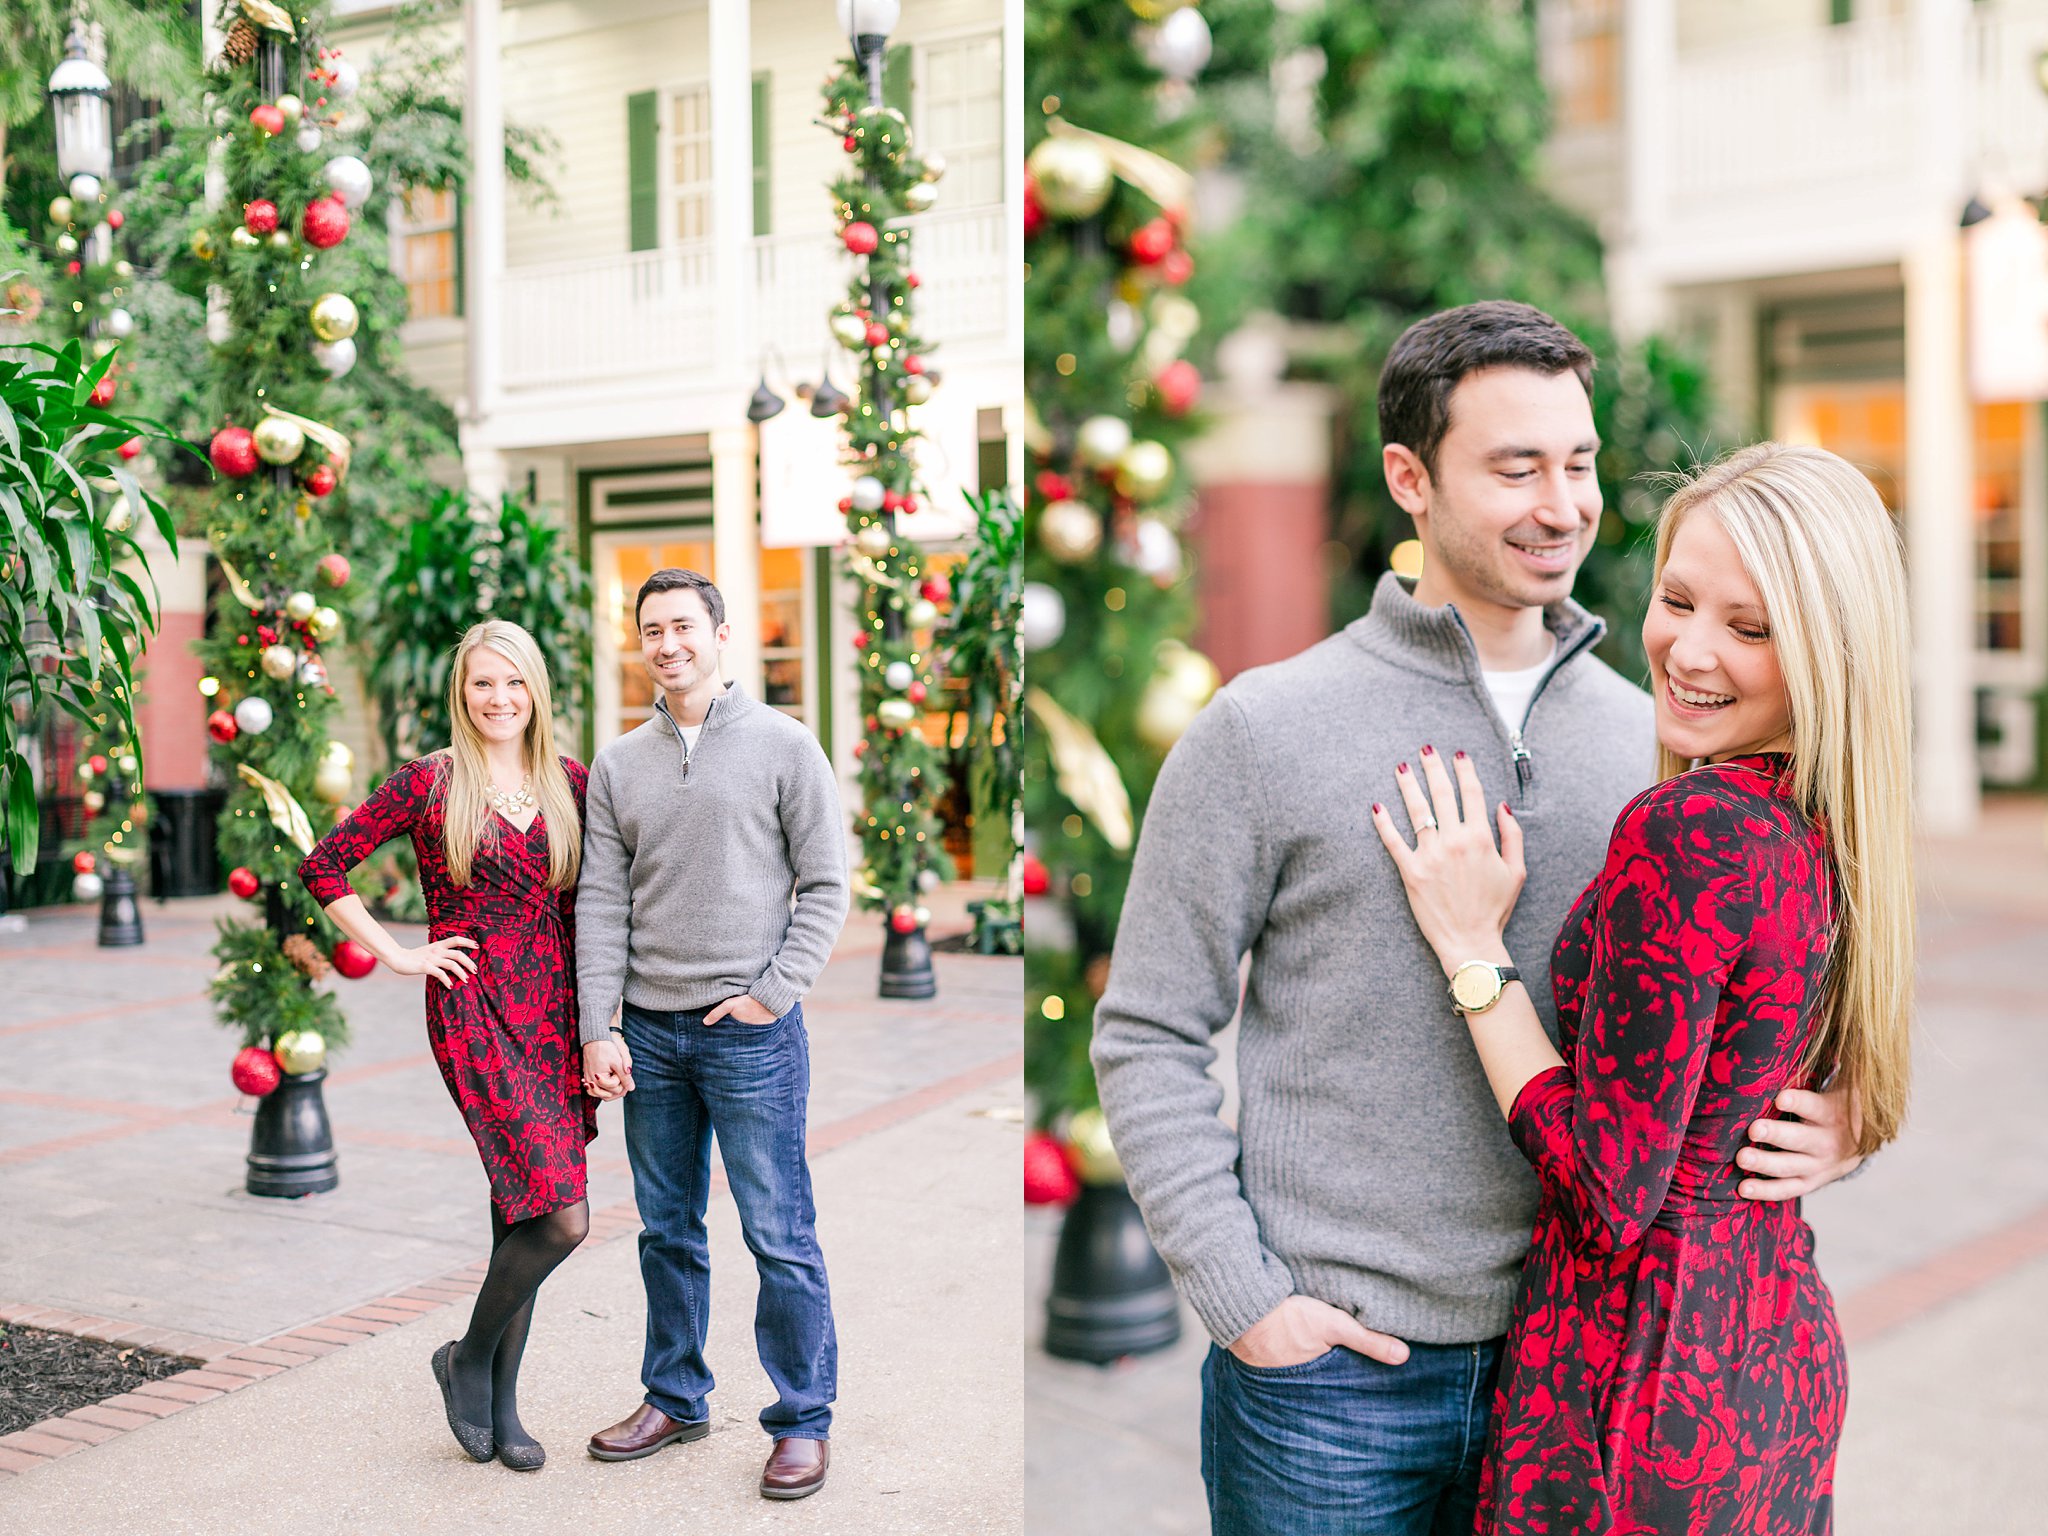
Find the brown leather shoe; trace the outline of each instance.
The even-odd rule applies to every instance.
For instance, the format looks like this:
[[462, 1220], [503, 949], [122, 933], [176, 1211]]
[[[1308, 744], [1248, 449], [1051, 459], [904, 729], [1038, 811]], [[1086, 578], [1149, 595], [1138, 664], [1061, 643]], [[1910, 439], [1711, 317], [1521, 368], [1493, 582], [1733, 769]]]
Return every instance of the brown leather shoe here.
[[775, 1441], [760, 1483], [760, 1494], [769, 1499], [798, 1499], [812, 1494], [824, 1485], [829, 1461], [829, 1441], [815, 1439], [782, 1438]]
[[692, 1441], [703, 1438], [710, 1433], [709, 1421], [676, 1421], [644, 1402], [635, 1412], [622, 1421], [594, 1434], [587, 1443], [590, 1455], [597, 1459], [612, 1461], [635, 1459], [649, 1455], [671, 1443]]

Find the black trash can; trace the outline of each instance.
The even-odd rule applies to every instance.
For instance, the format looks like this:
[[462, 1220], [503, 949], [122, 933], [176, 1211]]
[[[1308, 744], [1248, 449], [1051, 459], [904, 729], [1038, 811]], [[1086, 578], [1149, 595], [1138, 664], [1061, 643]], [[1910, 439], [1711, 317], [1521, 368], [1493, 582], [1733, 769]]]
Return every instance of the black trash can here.
[[151, 849], [152, 891], [158, 898], [212, 895], [224, 889], [216, 841], [218, 817], [227, 797], [218, 787], [190, 790], [152, 790]]

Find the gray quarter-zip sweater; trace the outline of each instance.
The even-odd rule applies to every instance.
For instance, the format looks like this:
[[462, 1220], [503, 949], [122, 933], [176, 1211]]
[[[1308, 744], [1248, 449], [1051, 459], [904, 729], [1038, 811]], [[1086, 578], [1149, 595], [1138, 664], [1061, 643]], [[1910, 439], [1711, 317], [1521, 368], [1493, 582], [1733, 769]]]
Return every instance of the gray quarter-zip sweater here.
[[[1546, 1027], [1555, 1036], [1549, 953], [1568, 908], [1598, 871], [1615, 816], [1653, 776], [1651, 701], [1590, 653], [1603, 625], [1570, 601], [1545, 610], [1557, 650], [1518, 734], [1495, 714], [1469, 632], [1453, 607], [1425, 608], [1396, 577], [1385, 575], [1367, 616], [1294, 658], [1244, 673], [1219, 692], [1168, 756], [1147, 808], [1106, 991], [1097, 1008], [1092, 1058], [1113, 1141], [1154, 1241], [1212, 1337], [1227, 1344], [1297, 1291], [1353, 1312], [1364, 1325], [1418, 1342], [1463, 1344], [1503, 1333], [1536, 1211], [1537, 1181], [1511, 1141], [1439, 965], [1417, 929], [1393, 864], [1371, 824], [1370, 805], [1385, 802], [1406, 830], [1394, 772], [1423, 746], [1470, 753], [1490, 803], [1509, 800], [1525, 831], [1528, 878], [1505, 938]], [[1240, 959], [1250, 952], [1237, 1053], [1240, 1108], [1236, 1130], [1222, 1122], [1211, 1039], [1238, 1011]]]
[[591, 765], [575, 915], [581, 1041], [603, 1040], [620, 999], [664, 1012], [701, 1009], [746, 993], [781, 1016], [813, 986], [844, 923], [848, 901], [844, 832], [833, 770], [818, 742], [801, 723], [752, 699], [735, 683], [712, 703], [693, 750], [659, 698], [656, 716], [602, 748]]

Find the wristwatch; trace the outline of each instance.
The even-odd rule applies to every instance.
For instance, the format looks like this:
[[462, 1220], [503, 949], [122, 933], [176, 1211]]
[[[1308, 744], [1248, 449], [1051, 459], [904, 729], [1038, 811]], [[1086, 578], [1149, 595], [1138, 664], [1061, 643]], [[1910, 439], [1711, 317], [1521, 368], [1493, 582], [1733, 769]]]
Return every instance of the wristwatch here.
[[1448, 992], [1455, 1011], [1468, 1015], [1485, 1012], [1498, 1002], [1508, 983], [1520, 980], [1518, 969], [1486, 961], [1473, 960], [1463, 963], [1454, 972], [1449, 980]]

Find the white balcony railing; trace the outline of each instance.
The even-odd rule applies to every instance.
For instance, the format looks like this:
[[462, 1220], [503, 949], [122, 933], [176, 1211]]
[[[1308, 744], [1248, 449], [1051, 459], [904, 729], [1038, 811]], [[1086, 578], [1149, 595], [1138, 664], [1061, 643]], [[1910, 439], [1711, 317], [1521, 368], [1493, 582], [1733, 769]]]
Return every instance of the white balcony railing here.
[[[709, 242], [583, 261], [510, 269], [504, 276], [503, 374], [505, 390], [519, 391], [662, 371], [735, 378], [752, 370], [763, 346], [776, 348], [801, 375], [830, 338], [826, 320], [852, 277], [853, 263], [825, 233], [813, 232], [751, 240], [748, 267], [751, 279], [739, 357], [715, 357], [712, 316], [721, 299], [713, 281]], [[938, 346], [957, 346], [1001, 339], [1014, 277], [1005, 269], [1003, 205], [930, 214], [905, 221], [913, 233], [913, 264], [923, 281], [918, 297], [919, 328]]]

